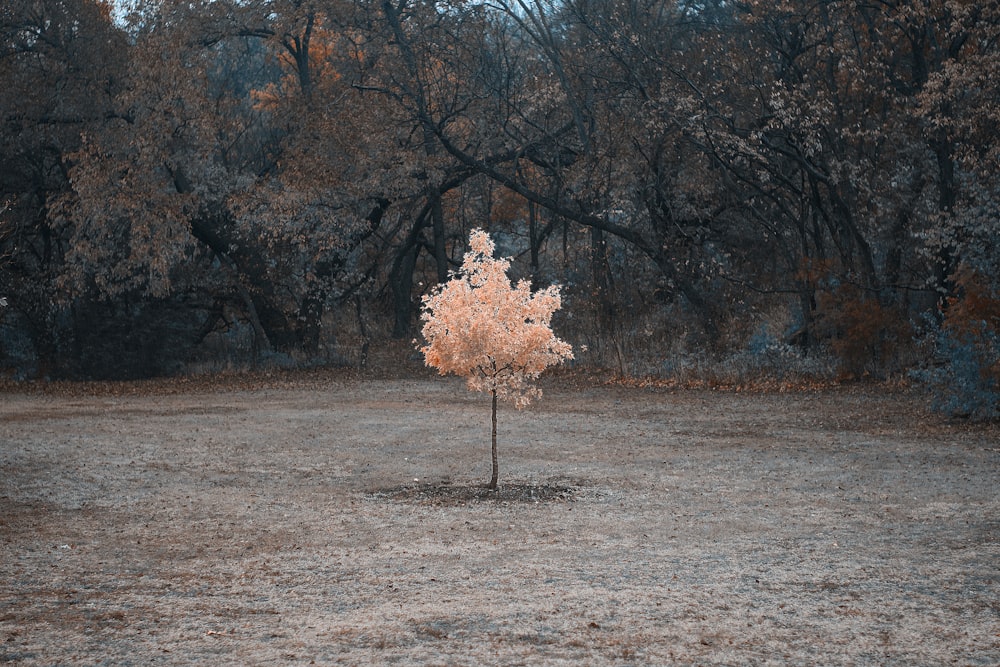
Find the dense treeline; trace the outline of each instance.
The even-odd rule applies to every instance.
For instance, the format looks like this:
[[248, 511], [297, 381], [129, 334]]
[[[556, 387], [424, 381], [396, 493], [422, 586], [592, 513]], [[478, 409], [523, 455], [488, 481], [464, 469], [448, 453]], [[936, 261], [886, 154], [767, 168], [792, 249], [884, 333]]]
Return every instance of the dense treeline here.
[[370, 340], [412, 338], [418, 298], [458, 265], [471, 227], [487, 227], [524, 277], [565, 286], [564, 337], [589, 347], [583, 358], [631, 373], [676, 372], [684, 359], [772, 360], [771, 368], [833, 356], [842, 375], [893, 374], [920, 366], [931, 381], [948, 380], [933, 360], [967, 358], [987, 391], [997, 379], [1000, 195], [999, 3], [951, 0], [573, 0], [413, 1], [276, 0], [135, 2], [125, 15], [96, 0], [10, 0], [0, 11], [0, 152], [0, 294], [7, 297], [0, 334], [6, 366], [49, 376], [134, 376], [173, 372], [198, 361], [293, 359], [362, 362]]

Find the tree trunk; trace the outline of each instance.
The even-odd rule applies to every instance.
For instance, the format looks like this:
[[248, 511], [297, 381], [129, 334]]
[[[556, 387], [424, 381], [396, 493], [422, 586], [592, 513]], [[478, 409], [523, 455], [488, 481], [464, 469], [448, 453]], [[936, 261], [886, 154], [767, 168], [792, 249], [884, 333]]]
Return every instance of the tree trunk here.
[[610, 345], [613, 350], [618, 369], [620, 375], [625, 376], [624, 361], [624, 351], [617, 321], [617, 315], [612, 295], [613, 288], [612, 279], [607, 253], [607, 241], [602, 230], [596, 227], [591, 227], [591, 266], [596, 310], [597, 326], [602, 338], [610, 341]]
[[532, 290], [538, 289], [540, 284], [539, 251], [540, 241], [537, 226], [537, 208], [534, 202], [528, 201], [529, 238], [530, 254], [530, 272], [532, 284]]
[[446, 249], [446, 240], [444, 214], [441, 198], [441, 193], [435, 193], [431, 202], [431, 213], [435, 261], [437, 270], [438, 282], [443, 283], [447, 281], [449, 276], [449, 270], [448, 259]]
[[[938, 169], [938, 187], [939, 191], [938, 212], [947, 218], [953, 213], [958, 197], [958, 189], [952, 143], [947, 138], [943, 131], [938, 133], [932, 145], [936, 156]], [[956, 269], [953, 248], [950, 244], [940, 248], [935, 259], [935, 271], [938, 287], [944, 290], [944, 294], [953, 295], [955, 287], [952, 280], [952, 275]]]
[[497, 404], [498, 402], [496, 389], [492, 389], [492, 434], [491, 443], [492, 465], [492, 476], [488, 488], [494, 490], [498, 489], [498, 466], [497, 443]]
[[316, 356], [319, 352], [322, 329], [322, 322], [326, 298], [325, 287], [318, 281], [308, 287], [299, 308], [298, 319], [299, 323], [298, 330], [298, 336], [302, 349], [311, 356]]
[[410, 321], [413, 309], [412, 292], [413, 276], [421, 246], [421, 233], [426, 221], [427, 207], [414, 220], [410, 229], [398, 250], [390, 271], [389, 280], [393, 295], [393, 314], [394, 320], [392, 336], [396, 339], [407, 338], [410, 334]]

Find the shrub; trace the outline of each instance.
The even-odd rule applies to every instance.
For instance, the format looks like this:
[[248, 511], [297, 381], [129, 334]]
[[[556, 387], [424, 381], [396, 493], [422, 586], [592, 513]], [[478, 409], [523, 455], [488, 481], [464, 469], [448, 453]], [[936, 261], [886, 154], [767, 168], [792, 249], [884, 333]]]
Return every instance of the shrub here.
[[858, 377], [869, 376], [882, 377], [901, 368], [900, 358], [913, 340], [913, 329], [903, 309], [892, 305], [883, 304], [877, 295], [866, 292], [853, 285], [841, 284], [828, 291], [818, 294], [817, 327], [820, 337], [829, 341], [830, 349], [840, 362], [842, 376]]
[[1000, 418], [1000, 299], [983, 278], [968, 268], [962, 268], [953, 277], [957, 295], [945, 301], [941, 320], [929, 328], [928, 340], [934, 351], [933, 362], [914, 373], [914, 377], [929, 387], [933, 394], [932, 408], [949, 416], [964, 417], [976, 420], [987, 420]]

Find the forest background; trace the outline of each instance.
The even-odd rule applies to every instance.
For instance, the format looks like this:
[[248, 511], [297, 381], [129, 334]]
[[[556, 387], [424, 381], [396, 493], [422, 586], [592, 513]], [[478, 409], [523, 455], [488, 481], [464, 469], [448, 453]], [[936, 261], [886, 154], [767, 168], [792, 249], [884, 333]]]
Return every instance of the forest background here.
[[1000, 3], [956, 0], [437, 0], [213, 0], [191, 1], [7, 0], [0, 9], [0, 347], [0, 367], [8, 378], [134, 378], [255, 365], [369, 364], [383, 350], [413, 354], [419, 300], [460, 264], [471, 228], [489, 230], [501, 255], [513, 257], [512, 278], [563, 286], [563, 305], [553, 328], [576, 348], [576, 363], [629, 375], [730, 383], [869, 377], [918, 379], [935, 389], [938, 407], [955, 414], [996, 417], [1000, 376], [1000, 56]]

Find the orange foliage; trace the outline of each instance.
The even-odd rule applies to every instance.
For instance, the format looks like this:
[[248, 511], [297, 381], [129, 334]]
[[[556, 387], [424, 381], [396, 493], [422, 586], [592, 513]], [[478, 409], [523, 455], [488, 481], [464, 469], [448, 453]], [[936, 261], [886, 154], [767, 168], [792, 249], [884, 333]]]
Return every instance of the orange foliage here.
[[977, 349], [988, 353], [982, 368], [982, 375], [1000, 381], [1000, 355], [993, 342], [1000, 334], [1000, 296], [992, 290], [983, 276], [967, 266], [961, 266], [952, 277], [961, 295], [947, 298], [943, 326], [958, 339], [975, 345]]
[[[292, 54], [286, 49], [275, 51], [282, 70], [282, 78], [277, 82], [269, 83], [259, 89], [251, 90], [251, 96], [256, 111], [279, 112], [283, 103], [290, 99], [295, 99], [301, 91], [298, 66]], [[334, 55], [343, 36], [337, 32], [322, 26], [322, 21], [317, 18], [317, 25], [313, 27], [308, 54], [311, 77], [322, 85], [329, 86], [341, 81], [342, 75], [333, 67]], [[360, 58], [359, 52], [354, 52], [351, 57], [355, 59]]]
[[831, 348], [840, 360], [843, 370], [847, 375], [857, 377], [874, 373], [879, 374], [890, 365], [904, 343], [912, 339], [912, 328], [904, 313], [897, 307], [883, 305], [876, 295], [866, 293], [854, 285], [846, 284], [818, 295], [818, 319], [821, 332], [830, 338]]
[[424, 323], [422, 334], [428, 343], [420, 348], [427, 365], [436, 368], [443, 375], [451, 373], [466, 378], [469, 390], [494, 392], [497, 397], [512, 401], [520, 408], [541, 392], [529, 384], [546, 368], [573, 357], [570, 345], [556, 337], [550, 327], [551, 317], [561, 304], [558, 285], [532, 293], [529, 282], [523, 279], [513, 286], [507, 275], [510, 259], [493, 259], [495, 245], [486, 232], [474, 229], [470, 237], [470, 250], [465, 256], [460, 272], [423, 299], [424, 307], [421, 317]]
[[493, 221], [503, 224], [516, 220], [522, 220], [528, 218], [527, 207], [527, 201], [523, 197], [512, 191], [505, 188], [500, 188], [494, 195], [493, 207], [490, 212], [490, 216]]
[[946, 304], [944, 326], [954, 333], [963, 336], [976, 335], [983, 325], [993, 331], [1000, 331], [1000, 299], [989, 287], [983, 277], [970, 268], [963, 266], [951, 277], [961, 294], [948, 298]]

